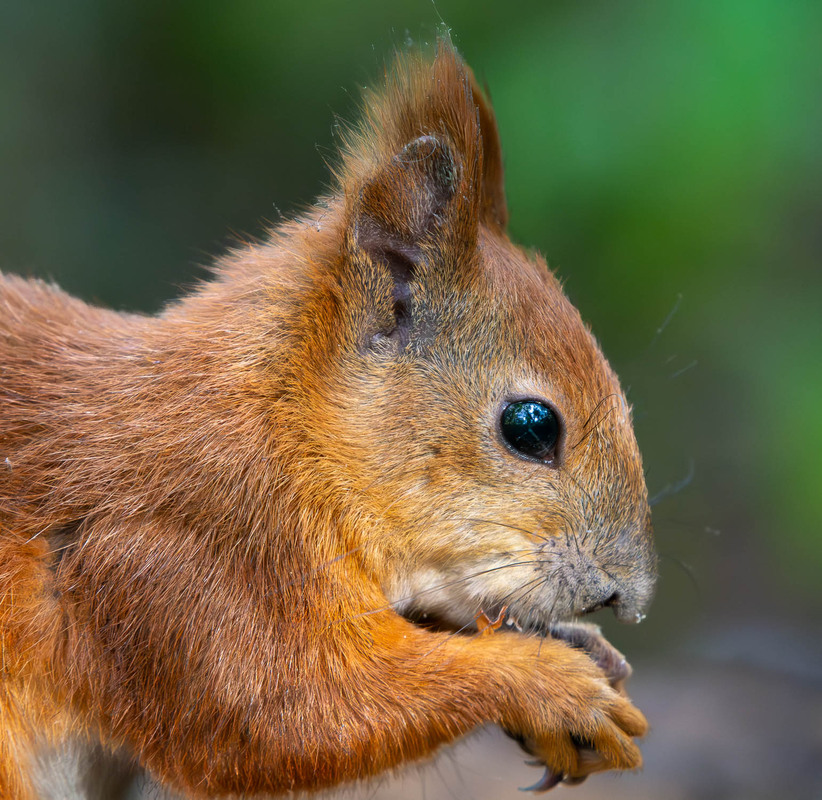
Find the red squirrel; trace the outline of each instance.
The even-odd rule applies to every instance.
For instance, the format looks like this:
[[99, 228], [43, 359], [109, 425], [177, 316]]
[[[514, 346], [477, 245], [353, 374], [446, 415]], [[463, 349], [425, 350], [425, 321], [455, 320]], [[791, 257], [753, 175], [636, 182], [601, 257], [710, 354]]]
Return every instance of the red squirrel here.
[[603, 770], [638, 768], [646, 721], [623, 692], [627, 663], [580, 615], [608, 605], [622, 621], [639, 621], [654, 591], [655, 563], [646, 486], [626, 398], [593, 337], [542, 258], [510, 243], [500, 144], [492, 109], [465, 64], [446, 40], [433, 56], [401, 54], [381, 91], [365, 93], [363, 122], [346, 133], [331, 193], [299, 217], [274, 228], [263, 243], [243, 245], [216, 261], [213, 278], [153, 316], [119, 313], [87, 304], [42, 281], [0, 275], [0, 798], [35, 798], [31, 774], [39, 749], [81, 739], [126, 752], [161, 784], [194, 799], [318, 790], [372, 776], [428, 755], [485, 723], [499, 724], [546, 768], [537, 791]]

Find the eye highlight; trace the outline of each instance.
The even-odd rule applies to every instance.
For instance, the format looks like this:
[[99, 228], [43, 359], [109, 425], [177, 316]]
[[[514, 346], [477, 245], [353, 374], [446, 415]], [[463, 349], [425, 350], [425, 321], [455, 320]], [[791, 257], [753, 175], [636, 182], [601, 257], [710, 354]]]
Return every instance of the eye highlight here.
[[556, 457], [556, 449], [560, 434], [560, 423], [557, 413], [544, 403], [536, 400], [523, 400], [510, 403], [503, 409], [500, 421], [501, 434], [506, 443], [518, 453], [528, 458], [551, 463]]

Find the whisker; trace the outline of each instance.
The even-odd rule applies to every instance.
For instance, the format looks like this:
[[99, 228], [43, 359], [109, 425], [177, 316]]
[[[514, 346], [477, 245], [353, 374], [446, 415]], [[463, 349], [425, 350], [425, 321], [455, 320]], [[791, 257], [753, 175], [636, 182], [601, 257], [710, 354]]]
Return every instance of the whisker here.
[[591, 505], [592, 506], [596, 506], [593, 498], [589, 491], [583, 486], [569, 470], [566, 474], [574, 484], [587, 498]]
[[683, 298], [682, 293], [678, 293], [673, 306], [661, 324], [656, 330], [652, 339], [646, 349], [645, 354], [648, 354], [676, 314], [679, 308]]
[[690, 459], [688, 472], [685, 477], [677, 481], [666, 486], [652, 497], [649, 501], [649, 505], [653, 507], [664, 499], [676, 494], [688, 486], [692, 481], [695, 475], [695, 463], [693, 459]]
[[585, 422], [582, 427], [583, 434], [577, 442], [571, 446], [574, 450], [583, 443], [599, 426], [616, 407], [614, 404], [589, 430], [589, 425], [592, 419], [607, 400], [618, 397], [617, 393], [612, 392], [604, 396], [596, 405]]
[[616, 406], [611, 406], [597, 421], [576, 443], [572, 445], [572, 449], [575, 449], [581, 445], [591, 434], [595, 432], [598, 428], [616, 408]]
[[695, 359], [685, 366], [677, 370], [669, 376], [669, 380], [672, 380], [680, 376], [684, 373], [698, 365], [698, 361]]
[[298, 584], [305, 585], [306, 581], [314, 579], [321, 573], [326, 570], [334, 564], [339, 562], [362, 549], [364, 545], [359, 545], [351, 549], [311, 568], [311, 569], [288, 582], [272, 585], [264, 594], [265, 597], [272, 597]]
[[610, 398], [616, 396], [616, 393], [612, 392], [604, 396], [597, 404], [591, 412], [582, 427], [582, 430], [585, 431], [591, 420], [605, 402]]
[[545, 579], [545, 575], [539, 575], [539, 576], [523, 583], [516, 587], [505, 595], [499, 602], [503, 605], [505, 605], [507, 601], [510, 601], [516, 593], [521, 591], [526, 588], [531, 586], [536, 583], [542, 583]]
[[[448, 632], [448, 637], [439, 641], [431, 648], [423, 654], [419, 658], [425, 658], [442, 646], [452, 637], [460, 634], [476, 622], [472, 620], [467, 623], [455, 631]], [[527, 581], [514, 589], [506, 595], [499, 602], [503, 607], [506, 603], [506, 601], [510, 599], [512, 595], [528, 587], [532, 587], [526, 595], [537, 587], [533, 584], [540, 583], [545, 579], [541, 576]]]
[[667, 559], [680, 568], [685, 575], [689, 578], [692, 585], [699, 595], [702, 596], [702, 588], [696, 575], [693, 569], [690, 565], [678, 558], [668, 553], [659, 552], [659, 559]]

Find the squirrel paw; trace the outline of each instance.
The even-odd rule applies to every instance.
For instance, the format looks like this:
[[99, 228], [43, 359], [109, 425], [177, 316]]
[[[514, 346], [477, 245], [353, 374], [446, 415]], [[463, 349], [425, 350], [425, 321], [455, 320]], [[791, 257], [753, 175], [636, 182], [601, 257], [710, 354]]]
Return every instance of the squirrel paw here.
[[537, 738], [514, 736], [524, 750], [537, 758], [527, 763], [536, 766], [545, 766], [545, 771], [541, 779], [522, 791], [545, 792], [561, 783], [568, 785], [579, 785], [591, 774], [611, 769], [637, 769], [643, 764], [640, 752], [633, 738], [643, 736], [647, 729], [647, 724], [643, 715], [626, 699], [612, 690], [608, 690], [613, 702], [605, 702], [607, 720], [600, 717], [601, 709], [590, 714], [596, 719], [596, 729], [592, 730], [589, 724], [583, 724], [588, 734], [583, 737], [567, 731], [557, 731]]
[[588, 656], [580, 663], [577, 659], [573, 706], [566, 706], [563, 714], [549, 730], [520, 734], [506, 731], [527, 753], [537, 758], [529, 765], [546, 767], [541, 779], [522, 791], [545, 792], [559, 784], [574, 785], [582, 783], [590, 774], [611, 769], [628, 770], [639, 768], [643, 762], [635, 738], [645, 735], [648, 726], [644, 716], [631, 702], [624, 692], [624, 682], [632, 671], [623, 655], [605, 640], [597, 626], [581, 623], [561, 623], [551, 627], [552, 638], [561, 639], [580, 655]]
[[[637, 769], [643, 764], [640, 751], [633, 739], [644, 735], [648, 729], [644, 715], [623, 696], [608, 688], [585, 719], [581, 719], [569, 730], [556, 731], [538, 738], [515, 737], [526, 752], [537, 757], [537, 765], [545, 765], [546, 770], [541, 780], [527, 789], [537, 792], [547, 791], [561, 782], [567, 785], [576, 785], [583, 782], [590, 774], [611, 769]], [[573, 733], [574, 728], [585, 731], [584, 735]]]

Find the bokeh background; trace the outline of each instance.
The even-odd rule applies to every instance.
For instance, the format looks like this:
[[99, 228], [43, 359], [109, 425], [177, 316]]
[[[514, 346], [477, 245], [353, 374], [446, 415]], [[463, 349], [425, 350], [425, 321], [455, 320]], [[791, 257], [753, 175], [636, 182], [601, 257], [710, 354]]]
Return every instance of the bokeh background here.
[[[632, 694], [652, 720], [643, 775], [595, 777], [581, 788], [556, 790], [576, 798], [822, 798], [822, 269], [822, 4], [789, 0], [532, 1], [428, 0], [187, 1], [6, 0], [0, 9], [0, 269], [49, 278], [82, 297], [122, 309], [153, 311], [205, 274], [204, 267], [240, 234], [258, 234], [323, 191], [335, 145], [334, 114], [354, 118], [360, 86], [377, 80], [393, 49], [434, 40], [443, 23], [493, 97], [505, 150], [512, 237], [545, 253], [629, 388], [652, 495], [662, 565], [658, 596], [647, 622], [635, 629], [602, 623], [635, 664]], [[366, 798], [510, 798], [538, 776], [505, 739], [489, 731], [452, 750], [431, 766], [346, 794]], [[131, 794], [160, 795], [140, 778]]]

